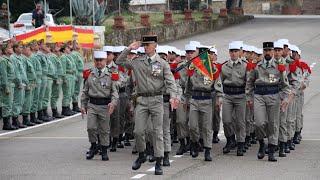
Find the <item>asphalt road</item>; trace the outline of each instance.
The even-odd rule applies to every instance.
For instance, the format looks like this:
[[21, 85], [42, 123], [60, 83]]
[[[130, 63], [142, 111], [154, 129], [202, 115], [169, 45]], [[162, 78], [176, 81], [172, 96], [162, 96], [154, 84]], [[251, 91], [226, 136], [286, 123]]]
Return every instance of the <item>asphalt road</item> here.
[[[305, 94], [303, 141], [296, 146], [296, 150], [291, 152], [287, 158], [278, 158], [278, 162], [272, 164], [266, 160], [257, 160], [256, 155], [258, 145], [253, 146], [243, 157], [237, 157], [234, 152], [227, 155], [222, 155], [222, 148], [225, 142], [222, 131], [220, 135], [222, 142], [213, 145], [213, 162], [203, 162], [203, 154], [194, 160], [187, 154], [181, 157], [175, 157], [173, 152], [171, 167], [164, 168], [164, 176], [154, 176], [152, 171], [153, 163], [146, 163], [137, 171], [131, 170], [131, 165], [136, 156], [131, 154], [131, 147], [120, 149], [116, 152], [109, 153], [110, 161], [102, 162], [98, 156], [89, 161], [85, 160], [85, 153], [89, 145], [86, 132], [86, 121], [79, 116], [33, 129], [20, 132], [19, 136], [9, 137], [13, 134], [0, 134], [0, 180], [15, 179], [28, 179], [32, 180], [43, 179], [127, 179], [134, 177], [141, 179], [261, 179], [320, 179], [320, 124], [319, 117], [320, 113], [318, 105], [320, 105], [319, 85], [320, 81], [318, 60], [320, 60], [319, 52], [320, 48], [320, 18], [299, 18], [289, 17], [287, 19], [259, 17], [259, 18], [215, 32], [199, 35], [189, 38], [169, 43], [182, 49], [189, 40], [196, 40], [208, 45], [217, 45], [220, 62], [227, 60], [227, 50], [228, 42], [235, 40], [242, 40], [246, 43], [261, 47], [263, 41], [271, 41], [281, 38], [288, 38], [290, 42], [299, 46], [302, 50], [302, 58], [313, 67], [312, 81]], [[174, 152], [178, 145], [174, 144]]]

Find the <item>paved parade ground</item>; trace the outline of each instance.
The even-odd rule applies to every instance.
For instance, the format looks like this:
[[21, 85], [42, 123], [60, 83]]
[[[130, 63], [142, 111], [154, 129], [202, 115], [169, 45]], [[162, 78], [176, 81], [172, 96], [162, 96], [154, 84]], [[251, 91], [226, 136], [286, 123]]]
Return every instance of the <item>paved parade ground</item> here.
[[89, 146], [86, 129], [86, 120], [81, 118], [81, 115], [76, 115], [70, 118], [39, 127], [28, 130], [23, 130], [18, 134], [0, 134], [0, 180], [15, 179], [32, 180], [57, 179], [61, 180], [68, 179], [86, 180], [105, 179], [186, 179], [221, 179], [225, 180], [230, 179], [269, 179], [303, 179], [307, 180], [320, 179], [320, 75], [319, 71], [320, 49], [320, 18], [301, 18], [287, 17], [287, 19], [271, 17], [259, 16], [259, 18], [215, 32], [204, 34], [168, 43], [181, 49], [191, 40], [196, 40], [207, 45], [217, 45], [219, 62], [224, 62], [228, 56], [228, 43], [233, 40], [242, 40], [247, 44], [254, 45], [261, 48], [264, 41], [272, 41], [282, 38], [288, 38], [292, 44], [296, 44], [302, 51], [302, 57], [313, 69], [310, 87], [305, 91], [304, 126], [302, 133], [303, 139], [300, 145], [296, 145], [296, 150], [288, 154], [286, 158], [278, 158], [278, 162], [273, 163], [267, 161], [267, 157], [263, 160], [257, 160], [256, 154], [259, 144], [252, 146], [244, 157], [237, 157], [235, 151], [226, 155], [222, 155], [222, 148], [226, 142], [222, 131], [219, 135], [221, 140], [219, 144], [213, 144], [213, 162], [203, 162], [203, 153], [193, 160], [187, 153], [182, 156], [174, 156], [179, 144], [174, 144], [171, 160], [171, 167], [164, 167], [164, 176], [154, 176], [153, 170], [154, 164], [147, 162], [137, 171], [131, 170], [132, 162], [136, 159], [136, 155], [131, 154], [132, 146], [109, 153], [110, 161], [101, 161], [99, 155], [92, 160], [85, 160], [85, 154]]

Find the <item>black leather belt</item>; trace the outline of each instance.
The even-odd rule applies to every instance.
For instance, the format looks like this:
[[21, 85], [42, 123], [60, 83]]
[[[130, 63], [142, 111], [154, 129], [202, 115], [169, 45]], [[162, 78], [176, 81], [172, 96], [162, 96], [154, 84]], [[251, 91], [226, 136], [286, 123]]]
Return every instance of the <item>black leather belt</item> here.
[[164, 94], [161, 92], [151, 92], [149, 93], [137, 93], [138, 98], [139, 96], [146, 97], [150, 97], [162, 95]]
[[119, 93], [123, 93], [126, 92], [125, 89], [126, 91], [125, 87], [123, 87], [119, 89]]
[[275, 94], [279, 93], [280, 89], [279, 90], [279, 85], [256, 85], [254, 89], [254, 93], [260, 95], [268, 95]]
[[163, 102], [167, 103], [168, 102], [170, 101], [170, 95], [163, 95]]
[[111, 98], [98, 98], [90, 97], [89, 100], [90, 103], [96, 105], [107, 105], [111, 102]]
[[205, 91], [197, 90], [193, 90], [192, 93], [192, 99], [201, 100], [203, 100], [212, 99], [213, 91]]
[[223, 92], [228, 95], [236, 95], [245, 94], [245, 86], [237, 86], [223, 85]]

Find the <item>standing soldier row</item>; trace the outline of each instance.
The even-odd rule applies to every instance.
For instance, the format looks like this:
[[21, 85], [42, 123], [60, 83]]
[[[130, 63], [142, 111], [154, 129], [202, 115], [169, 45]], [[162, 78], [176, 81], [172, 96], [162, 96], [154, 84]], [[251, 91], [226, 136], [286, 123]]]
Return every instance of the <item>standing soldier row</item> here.
[[[69, 108], [72, 101], [74, 111], [79, 111], [78, 104], [74, 102], [79, 100], [78, 99], [82, 78], [79, 78], [80, 74], [82, 75], [83, 65], [83, 59], [79, 53], [74, 51], [80, 51], [78, 44], [74, 42], [74, 50], [71, 54], [63, 54], [65, 46], [61, 46], [56, 43], [45, 43], [44, 40], [36, 41], [34, 40], [29, 43], [15, 42], [10, 41], [2, 44], [1, 48], [2, 52], [0, 64], [1, 70], [1, 112], [3, 115], [3, 130], [14, 130], [19, 128], [23, 128], [50, 121], [56, 118], [60, 118], [64, 117], [58, 111], [58, 100], [61, 95], [61, 86], [65, 77], [70, 77], [70, 81], [65, 81], [65, 85], [69, 87], [68, 91], [63, 91], [62, 94], [68, 98], [64, 105]], [[64, 62], [62, 58], [66, 56], [73, 66], [71, 71], [64, 69]], [[72, 115], [77, 113], [68, 109], [67, 114], [65, 108], [63, 112], [66, 115]], [[52, 117], [48, 112], [50, 106], [52, 111]], [[22, 115], [22, 121], [18, 116]], [[73, 102], [71, 99], [73, 96]]]

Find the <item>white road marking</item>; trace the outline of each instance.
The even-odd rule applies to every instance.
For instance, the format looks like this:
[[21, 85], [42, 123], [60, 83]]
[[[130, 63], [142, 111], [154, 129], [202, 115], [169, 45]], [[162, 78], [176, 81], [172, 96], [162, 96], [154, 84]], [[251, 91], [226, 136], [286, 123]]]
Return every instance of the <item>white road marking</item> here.
[[174, 160], [169, 160], [170, 163], [174, 162]]
[[175, 158], [180, 158], [184, 155], [174, 155], [176, 156], [172, 156]]
[[12, 131], [9, 132], [1, 133], [0, 136], [1, 137], [8, 135], [13, 134], [20, 132], [21, 132], [32, 129], [44, 126], [51, 124], [52, 124], [63, 121], [76, 117], [80, 115], [80, 113], [77, 113], [77, 114], [60, 119], [56, 120], [55, 120], [45, 123], [34, 126], [29, 127], [25, 128]]
[[139, 179], [145, 176], [147, 174], [138, 174], [132, 177], [130, 178], [133, 179]]
[[0, 139], [86, 139], [89, 137], [35, 137], [29, 136], [31, 137], [0, 137]]
[[302, 141], [320, 141], [320, 139], [302, 139]]
[[154, 172], [155, 171], [155, 167], [153, 167], [149, 169], [148, 168], [147, 172]]

